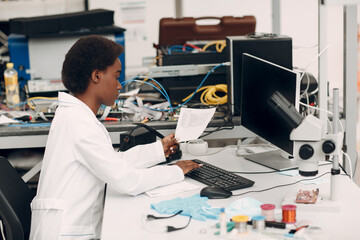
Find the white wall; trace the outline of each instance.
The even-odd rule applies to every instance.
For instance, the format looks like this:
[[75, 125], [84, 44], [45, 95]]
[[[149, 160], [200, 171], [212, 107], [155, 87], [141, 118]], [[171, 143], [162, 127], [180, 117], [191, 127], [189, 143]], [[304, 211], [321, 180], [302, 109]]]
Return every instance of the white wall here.
[[25, 17], [30, 17], [47, 15], [54, 14], [60, 14], [69, 12], [82, 11], [85, 9], [84, 2], [83, 0], [28, 0], [24, 1], [18, 0], [20, 1], [0, 1], [0, 20], [7, 20], [12, 18]]

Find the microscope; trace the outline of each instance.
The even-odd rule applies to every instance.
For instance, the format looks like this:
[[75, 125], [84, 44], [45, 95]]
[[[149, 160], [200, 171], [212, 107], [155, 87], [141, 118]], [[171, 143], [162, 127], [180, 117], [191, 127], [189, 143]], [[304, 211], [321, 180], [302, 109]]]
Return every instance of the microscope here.
[[338, 106], [339, 92], [338, 88], [333, 90], [334, 100], [333, 104], [332, 133], [326, 133], [326, 123], [323, 122], [318, 118], [310, 114], [305, 117], [303, 117], [287, 99], [280, 92], [275, 92], [270, 98], [268, 103], [278, 117], [279, 121], [283, 121], [292, 130], [290, 134], [290, 138], [294, 143], [294, 157], [296, 161], [298, 161], [299, 174], [308, 177], [314, 176], [318, 174], [318, 160], [326, 160], [326, 156], [332, 156], [333, 164], [331, 171], [331, 180], [330, 199], [333, 201], [340, 199], [339, 192], [340, 185], [338, 179], [340, 177], [339, 158], [342, 154], [343, 132], [338, 130], [339, 114]]

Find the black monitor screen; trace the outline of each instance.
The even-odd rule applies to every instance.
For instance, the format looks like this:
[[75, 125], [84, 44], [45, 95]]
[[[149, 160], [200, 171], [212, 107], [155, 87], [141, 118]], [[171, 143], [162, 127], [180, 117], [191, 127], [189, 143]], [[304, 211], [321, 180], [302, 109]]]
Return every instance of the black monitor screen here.
[[290, 139], [291, 130], [270, 107], [268, 102], [271, 96], [277, 91], [281, 93], [284, 97], [298, 109], [298, 105], [299, 87], [297, 81], [297, 74], [291, 70], [285, 68], [254, 56], [244, 53], [242, 57], [242, 83], [241, 106], [241, 124], [262, 138], [270, 142], [291, 155], [293, 154], [293, 143]]

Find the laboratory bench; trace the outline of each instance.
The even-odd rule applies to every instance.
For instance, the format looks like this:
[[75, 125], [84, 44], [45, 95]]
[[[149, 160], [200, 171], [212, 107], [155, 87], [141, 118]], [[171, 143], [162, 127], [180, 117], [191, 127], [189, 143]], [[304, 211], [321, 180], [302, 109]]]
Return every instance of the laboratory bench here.
[[[283, 218], [281, 211], [281, 205], [290, 204], [291, 195], [295, 197], [299, 190], [310, 190], [319, 189], [319, 201], [315, 204], [296, 204], [295, 223], [286, 225], [286, 229], [267, 228], [261, 232], [253, 231], [249, 224], [247, 231], [240, 234], [229, 233], [223, 237], [214, 234], [220, 230], [215, 227], [219, 220], [209, 219], [202, 221], [192, 219], [187, 227], [181, 230], [173, 232], [166, 232], [166, 226], [184, 227], [189, 220], [188, 216], [177, 216], [169, 219], [147, 222], [143, 219], [148, 213], [157, 216], [169, 216], [158, 213], [151, 208], [151, 204], [160, 202], [164, 200], [172, 200], [176, 198], [185, 198], [198, 194], [205, 185], [192, 179], [186, 177], [184, 181], [198, 186], [198, 188], [176, 193], [170, 192], [166, 194], [151, 197], [146, 194], [140, 194], [134, 197], [116, 192], [112, 187], [108, 185], [106, 194], [102, 227], [101, 240], [122, 239], [164, 239], [180, 240], [190, 238], [199, 240], [220, 239], [317, 239], [335, 240], [342, 239], [352, 240], [359, 239], [358, 230], [359, 226], [358, 215], [360, 211], [360, 189], [347, 175], [340, 175], [338, 182], [341, 186], [338, 193], [339, 198], [335, 201], [330, 201], [330, 178], [331, 164], [319, 165], [318, 179], [308, 182], [296, 182], [307, 178], [299, 175], [281, 174], [266, 167], [247, 160], [243, 157], [236, 155], [236, 148], [226, 148], [216, 154], [200, 156], [193, 156], [184, 149], [182, 159], [192, 159], [196, 158], [229, 171], [243, 172], [240, 175], [254, 181], [254, 186], [233, 191], [233, 194], [244, 194], [224, 199], [210, 199], [206, 202], [212, 207], [223, 208], [233, 206], [229, 209], [239, 209], [239, 215], [248, 215], [255, 212], [250, 203], [250, 198], [265, 204], [275, 204], [274, 214], [276, 222], [281, 222]], [[309, 227], [303, 230], [307, 235], [289, 236], [284, 236], [291, 230], [305, 225]], [[208, 152], [218, 152], [218, 148], [211, 148]], [[246, 212], [245, 206], [253, 210]], [[234, 204], [241, 199], [245, 202]], [[254, 174], [254, 172], [262, 172], [262, 174]]]
[[[50, 127], [50, 123], [41, 125], [37, 124], [33, 126], [29, 125], [30, 124], [15, 126], [0, 126], [0, 149], [38, 148], [42, 148], [46, 146], [46, 142]], [[215, 139], [238, 138], [255, 135], [240, 125], [240, 117], [233, 116], [232, 120], [234, 127], [232, 130], [227, 130], [217, 131], [207, 136], [206, 139]], [[120, 143], [120, 133], [126, 132], [132, 129], [136, 126], [130, 121], [120, 121], [116, 122], [112, 121], [105, 121], [103, 123], [110, 135], [113, 144], [115, 145]], [[177, 121], [151, 121], [146, 123], [149, 126], [157, 130], [165, 136], [174, 132], [175, 132]], [[211, 120], [206, 130], [213, 130], [220, 126], [224, 125], [224, 120], [219, 119]], [[231, 123], [227, 123], [225, 127], [231, 127]]]

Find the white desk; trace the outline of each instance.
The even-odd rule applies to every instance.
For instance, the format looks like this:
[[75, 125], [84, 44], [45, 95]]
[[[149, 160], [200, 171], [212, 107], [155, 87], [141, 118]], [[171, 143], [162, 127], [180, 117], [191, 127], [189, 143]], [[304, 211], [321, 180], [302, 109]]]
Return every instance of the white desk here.
[[[190, 224], [186, 229], [169, 233], [155, 233], [144, 229], [141, 223], [142, 216], [149, 213], [150, 209], [150, 204], [159, 202], [163, 200], [169, 200], [179, 196], [183, 197], [187, 197], [200, 192], [200, 189], [162, 197], [151, 198], [144, 194], [134, 197], [126, 196], [115, 192], [108, 186], [105, 204], [102, 235], [102, 240], [123, 239], [185, 239], [190, 238], [195, 240], [208, 239], [221, 239], [213, 233], [218, 230], [214, 229], [215, 220], [210, 220], [203, 222], [192, 219]], [[321, 234], [316, 235], [311, 239], [359, 239], [359, 232], [360, 222], [357, 220], [360, 213], [360, 189], [346, 176], [342, 176], [341, 179], [343, 187], [342, 192], [343, 199], [339, 205], [340, 211], [329, 212], [319, 211], [315, 212], [298, 208], [296, 214], [297, 222], [310, 223], [311, 226], [316, 226], [321, 228]], [[295, 194], [301, 189], [315, 189], [317, 186], [320, 190], [320, 196], [329, 199], [330, 182], [325, 182], [318, 185], [305, 185], [301, 183], [285, 187], [278, 188], [264, 192], [258, 193], [252, 193], [241, 196], [218, 200], [216, 199], [211, 199], [207, 202], [214, 207], [225, 207], [232, 202], [242, 197], [252, 197], [264, 203], [272, 203], [276, 205], [276, 208], [281, 208], [281, 204], [285, 195], [292, 192]], [[185, 153], [183, 159], [189, 159], [198, 158], [228, 170], [235, 171], [251, 172], [256, 171], [269, 171], [269, 169], [244, 159], [236, 156], [234, 148], [228, 148], [218, 154], [204, 157], [195, 157]], [[243, 174], [241, 175], [255, 181], [255, 185], [251, 188], [241, 190], [233, 191], [234, 194], [245, 192], [251, 190], [259, 190], [282, 184], [289, 183], [302, 178], [301, 176], [291, 177], [272, 173], [270, 174]], [[155, 225], [149, 230], [156, 231], [162, 226], [171, 225], [175, 227], [180, 227], [185, 226], [188, 221], [188, 217], [182, 216], [178, 216], [168, 220], [157, 220]], [[319, 174], [330, 171], [331, 165], [327, 165], [319, 167]], [[276, 215], [277, 220], [281, 220], [281, 212]], [[250, 235], [245, 239], [254, 239], [254, 235]], [[185, 181], [195, 182], [191, 179], [187, 178]], [[203, 184], [196, 182], [201, 187], [205, 186]], [[239, 239], [234, 236], [230, 239]], [[280, 230], [284, 233], [288, 231]], [[325, 177], [330, 178], [329, 174]]]

